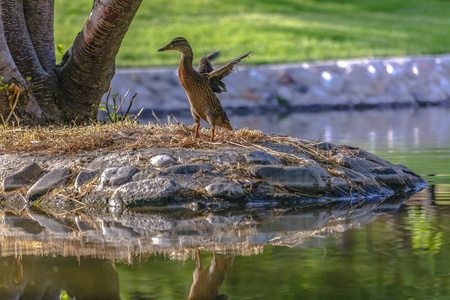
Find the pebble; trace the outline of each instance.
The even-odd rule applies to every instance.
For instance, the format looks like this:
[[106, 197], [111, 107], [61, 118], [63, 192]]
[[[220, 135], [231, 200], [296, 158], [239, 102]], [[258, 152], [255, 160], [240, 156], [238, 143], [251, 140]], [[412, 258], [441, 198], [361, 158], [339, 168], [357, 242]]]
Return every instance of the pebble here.
[[163, 155], [157, 155], [151, 158], [150, 161], [151, 164], [157, 167], [163, 167], [168, 165], [172, 165], [176, 163], [175, 159], [171, 156], [166, 154], [161, 154]]
[[78, 189], [84, 184], [88, 182], [97, 176], [100, 173], [97, 171], [81, 171], [78, 175], [75, 181], [75, 183], [74, 185], [76, 189]]
[[27, 193], [27, 197], [32, 201], [54, 189], [61, 186], [67, 182], [70, 174], [70, 171], [65, 167], [61, 167], [51, 171], [45, 175], [39, 180], [29, 189]]
[[275, 156], [266, 152], [262, 151], [249, 151], [249, 152], [245, 154], [245, 158], [248, 164], [280, 164], [281, 160]]
[[211, 171], [212, 170], [212, 166], [211, 165], [203, 164], [188, 164], [186, 165], [178, 165], [169, 167], [164, 170], [166, 173], [175, 174], [192, 174], [197, 172], [201, 170], [207, 171]]
[[251, 174], [257, 178], [267, 181], [270, 183], [277, 183], [286, 186], [299, 188], [303, 188], [311, 190], [325, 188], [326, 184], [323, 178], [331, 178], [331, 176], [323, 169], [319, 167], [303, 165], [305, 166], [291, 167], [263, 166], [256, 166], [251, 169]]
[[28, 185], [42, 173], [42, 169], [37, 163], [33, 162], [25, 166], [17, 172], [6, 177], [5, 178], [2, 185], [5, 191], [11, 191]]
[[243, 188], [235, 184], [231, 183], [214, 183], [209, 185], [205, 188], [207, 192], [210, 197], [218, 198], [231, 199], [235, 199], [242, 198], [245, 194]]
[[132, 166], [127, 166], [123, 167], [116, 167], [108, 168], [104, 170], [101, 176], [101, 181], [100, 185], [103, 186], [118, 186], [123, 184], [126, 183], [137, 170], [137, 168]]
[[183, 189], [178, 185], [168, 178], [156, 178], [154, 179], [148, 179], [140, 181], [131, 182], [123, 185], [115, 190], [111, 198], [110, 203], [111, 206], [124, 206], [128, 207], [133, 206], [158, 206], [165, 205], [172, 196]]

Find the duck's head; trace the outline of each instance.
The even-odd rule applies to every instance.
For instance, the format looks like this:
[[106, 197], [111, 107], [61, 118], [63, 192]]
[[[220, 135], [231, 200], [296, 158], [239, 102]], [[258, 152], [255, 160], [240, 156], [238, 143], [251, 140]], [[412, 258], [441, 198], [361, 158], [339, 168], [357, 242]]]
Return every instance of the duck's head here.
[[192, 51], [190, 46], [188, 42], [185, 38], [181, 37], [176, 37], [178, 38], [174, 38], [169, 44], [162, 48], [156, 51], [158, 51], [159, 52], [171, 50], [176, 50], [182, 53], [186, 53], [190, 51]]

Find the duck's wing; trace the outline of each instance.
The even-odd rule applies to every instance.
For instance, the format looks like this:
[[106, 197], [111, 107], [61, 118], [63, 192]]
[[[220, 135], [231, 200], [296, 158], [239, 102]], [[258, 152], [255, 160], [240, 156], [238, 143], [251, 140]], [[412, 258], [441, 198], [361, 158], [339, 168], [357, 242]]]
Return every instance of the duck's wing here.
[[207, 55], [202, 57], [199, 62], [199, 65], [197, 71], [200, 73], [208, 73], [214, 70], [213, 69], [211, 62], [217, 58], [219, 56], [220, 52], [211, 52], [211, 53]]
[[232, 60], [221, 66], [213, 70], [207, 74], [211, 81], [212, 80], [219, 80], [219, 81], [228, 75], [233, 71], [235, 65], [239, 62], [244, 58], [250, 55], [253, 52], [249, 52], [247, 53], [242, 55], [233, 60]]
[[[207, 55], [202, 57], [199, 62], [199, 66], [197, 70], [200, 74], [205, 74], [203, 75], [208, 76], [208, 73], [212, 72], [214, 69], [212, 65], [212, 61], [216, 59], [219, 56], [220, 52], [211, 52], [211, 53]], [[213, 78], [209, 78], [210, 87], [214, 92], [219, 93], [226, 92], [226, 85], [219, 79]]]

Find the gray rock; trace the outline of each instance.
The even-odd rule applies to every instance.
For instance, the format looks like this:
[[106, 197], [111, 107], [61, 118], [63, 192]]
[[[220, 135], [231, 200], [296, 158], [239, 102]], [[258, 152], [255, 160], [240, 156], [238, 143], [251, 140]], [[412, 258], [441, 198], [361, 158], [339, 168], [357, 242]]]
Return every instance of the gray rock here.
[[222, 198], [229, 199], [235, 199], [243, 197], [245, 194], [243, 189], [239, 186], [235, 184], [231, 183], [214, 183], [209, 185], [205, 188], [209, 196], [212, 197]]
[[125, 167], [116, 167], [108, 168], [104, 170], [101, 176], [101, 181], [100, 186], [118, 186], [123, 184], [126, 183], [137, 170], [137, 168], [132, 166], [127, 166]]
[[321, 73], [322, 81], [322, 86], [326, 89], [331, 92], [337, 93], [341, 91], [344, 85], [344, 78], [342, 75], [331, 72], [325, 71]]
[[357, 184], [368, 184], [372, 183], [373, 185], [374, 181], [373, 176], [369, 175], [365, 176], [367, 175], [348, 169], [336, 168], [334, 170], [335, 172], [339, 172], [346, 175], [351, 181]]
[[397, 171], [396, 171], [392, 168], [388, 167], [381, 166], [377, 167], [371, 168], [370, 173], [372, 173], [377, 181], [380, 181], [384, 183], [391, 184], [395, 184], [399, 185], [404, 183], [403, 179], [400, 176]]
[[165, 205], [171, 197], [183, 189], [171, 180], [166, 178], [155, 178], [153, 179], [148, 179], [141, 181], [131, 182], [123, 185], [115, 190], [111, 198], [110, 203], [111, 206], [128, 206], [126, 207], [135, 206], [158, 206]]
[[164, 170], [166, 172], [170, 174], [192, 174], [197, 172], [201, 170], [209, 171], [213, 170], [211, 165], [203, 164], [187, 164], [185, 165], [178, 165], [169, 167]]
[[275, 156], [263, 151], [249, 151], [249, 152], [245, 154], [245, 156], [247, 163], [258, 164], [280, 164], [281, 160]]
[[5, 191], [11, 191], [28, 185], [41, 174], [42, 170], [40, 166], [34, 162], [25, 166], [17, 172], [13, 174], [6, 177], [5, 178], [2, 185]]
[[251, 174], [257, 178], [267, 181], [270, 183], [277, 183], [286, 186], [309, 189], [318, 189], [326, 187], [326, 182], [322, 179], [330, 179], [331, 177], [323, 168], [304, 165], [305, 166], [293, 167], [258, 166], [254, 167], [251, 171]]
[[80, 188], [82, 185], [88, 182], [97, 176], [100, 173], [97, 171], [83, 171], [79, 173], [75, 181], [75, 183], [74, 185], [76, 189]]
[[70, 171], [65, 167], [60, 167], [62, 168], [55, 169], [51, 171], [45, 175], [32, 186], [27, 193], [28, 198], [32, 201], [54, 189], [59, 187], [67, 182], [70, 174]]
[[149, 179], [151, 176], [155, 171], [154, 169], [150, 168], [149, 169], [145, 169], [140, 171], [136, 173], [131, 177], [131, 181], [139, 181], [147, 179]]
[[336, 145], [328, 142], [320, 142], [318, 143], [310, 145], [312, 146], [319, 149], [324, 150], [332, 150], [335, 146], [336, 148]]
[[151, 158], [150, 161], [151, 164], [158, 167], [164, 167], [162, 166], [172, 165], [176, 163], [175, 159], [171, 156], [166, 154], [161, 154], [163, 155], [157, 155]]
[[348, 186], [347, 181], [339, 177], [332, 177], [329, 182], [331, 188], [340, 188]]

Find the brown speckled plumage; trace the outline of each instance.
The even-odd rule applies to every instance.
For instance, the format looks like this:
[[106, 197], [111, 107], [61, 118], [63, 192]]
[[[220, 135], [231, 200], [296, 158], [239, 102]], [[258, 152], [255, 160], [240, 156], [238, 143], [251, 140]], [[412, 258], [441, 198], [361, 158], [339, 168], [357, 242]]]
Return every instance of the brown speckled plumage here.
[[166, 46], [157, 51], [178, 50], [181, 54], [181, 58], [180, 67], [178, 71], [179, 80], [185, 90], [190, 103], [192, 115], [196, 124], [196, 137], [198, 137], [198, 131], [200, 124], [200, 118], [209, 123], [212, 127], [211, 141], [214, 141], [215, 126], [217, 126], [232, 130], [229, 120], [219, 100], [214, 92], [220, 93], [226, 91], [226, 85], [220, 80], [230, 74], [236, 64], [242, 59], [248, 56], [251, 52], [242, 55], [235, 59], [230, 61], [222, 66], [214, 69], [210, 63], [218, 56], [218, 52], [213, 52], [201, 58], [198, 70], [193, 69], [193, 52], [187, 40], [181, 37], [174, 39]]

